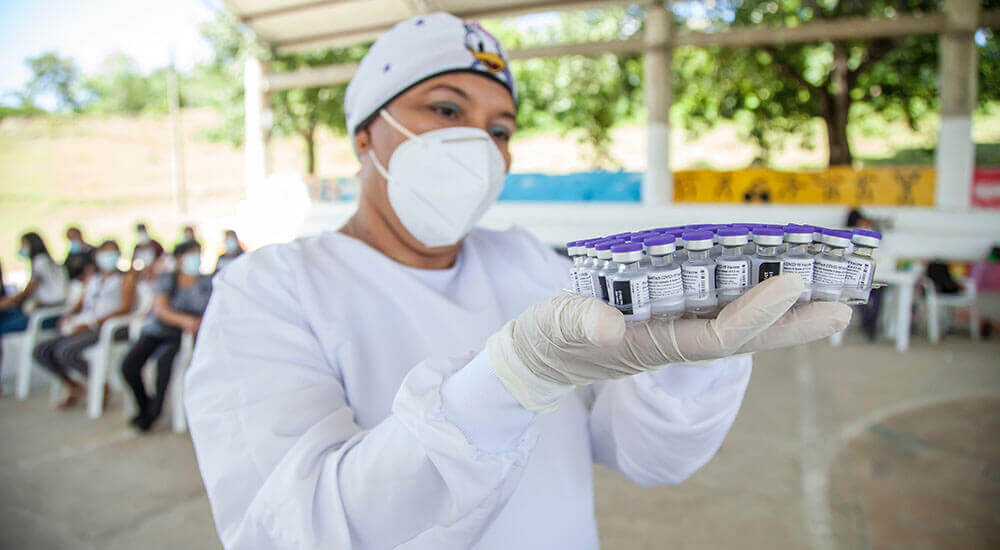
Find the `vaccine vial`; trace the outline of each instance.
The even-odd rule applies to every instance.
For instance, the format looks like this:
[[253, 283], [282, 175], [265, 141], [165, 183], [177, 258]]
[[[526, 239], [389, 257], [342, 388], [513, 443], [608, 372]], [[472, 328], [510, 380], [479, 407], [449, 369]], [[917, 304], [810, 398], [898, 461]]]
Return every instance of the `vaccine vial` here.
[[607, 281], [607, 275], [616, 270], [616, 266], [613, 264], [612, 259], [611, 246], [624, 243], [623, 239], [609, 239], [596, 243], [595, 248], [597, 255], [597, 263], [595, 271], [593, 272], [595, 293], [595, 297], [599, 298], [606, 302], [609, 302], [609, 297]]
[[713, 246], [710, 252], [710, 257], [713, 259], [717, 259], [721, 255], [722, 251], [722, 247], [719, 240], [718, 232], [719, 226], [710, 226], [701, 230], [706, 230], [712, 232], [713, 236]]
[[688, 254], [685, 248], [685, 242], [682, 236], [685, 230], [678, 229], [668, 233], [664, 233], [664, 236], [669, 235], [673, 236], [675, 247], [674, 259], [678, 264], [682, 264], [688, 258]]
[[850, 245], [853, 235], [851, 231], [823, 229], [823, 250], [815, 259], [813, 281], [813, 299], [821, 301], [839, 301], [842, 295], [847, 272], [847, 261], [845, 257], [845, 249]]
[[783, 243], [784, 231], [780, 229], [758, 225], [754, 230], [754, 238], [757, 249], [751, 258], [752, 267], [751, 284], [758, 284], [773, 276], [780, 274], [780, 258], [778, 254], [778, 247]]
[[748, 242], [748, 230], [744, 228], [725, 227], [717, 230], [717, 237], [722, 250], [716, 261], [715, 281], [720, 307], [738, 298], [750, 284], [751, 260], [743, 253], [743, 248]]
[[579, 269], [587, 258], [586, 253], [586, 248], [581, 246], [582, 241], [571, 241], [566, 244], [568, 255], [572, 261], [572, 265], [569, 271], [570, 290], [576, 295], [580, 295], [580, 287], [578, 279], [578, 273]]
[[750, 256], [754, 254], [756, 250], [756, 246], [754, 242], [754, 237], [753, 230], [756, 224], [734, 224], [730, 227], [739, 227], [746, 228], [748, 232], [748, 243], [744, 247], [744, 255]]
[[715, 286], [715, 261], [710, 258], [710, 251], [713, 245], [713, 236], [711, 232], [705, 231], [685, 231], [682, 236], [688, 255], [687, 259], [681, 264], [682, 270], [682, 277], [685, 293], [686, 309], [696, 316], [703, 317], [712, 315], [717, 309], [717, 300]]
[[815, 256], [821, 254], [823, 247], [823, 233], [824, 229], [822, 227], [814, 226], [805, 226], [813, 230], [812, 243], [808, 249], [809, 253]]
[[685, 310], [685, 300], [681, 269], [680, 265], [675, 261], [675, 239], [673, 233], [646, 238], [645, 245], [650, 263], [650, 267], [646, 270], [648, 283], [652, 318], [668, 320], [680, 318]]
[[579, 295], [587, 297], [600, 297], [599, 290], [595, 284], [597, 264], [596, 244], [604, 239], [591, 239], [583, 242], [582, 246], [586, 251], [587, 258], [582, 261], [577, 270], [577, 278], [579, 290]]
[[784, 238], [787, 248], [781, 256], [780, 273], [791, 273], [799, 275], [803, 282], [805, 287], [797, 302], [809, 302], [812, 297], [812, 289], [814, 265], [814, 256], [808, 253], [808, 249], [812, 242], [812, 227], [790, 224], [784, 228]]
[[647, 274], [639, 268], [639, 261], [643, 258], [642, 243], [636, 243], [614, 244], [611, 248], [612, 259], [616, 267], [615, 271], [607, 275], [608, 286], [610, 295], [610, 303], [623, 313], [627, 325], [633, 325], [650, 320], [651, 310]]
[[876, 264], [874, 257], [874, 249], [879, 247], [882, 236], [879, 232], [861, 229], [853, 230], [852, 241], [854, 245], [854, 251], [847, 256], [847, 272], [845, 280], [844, 297], [850, 300], [868, 301], [870, 295]]

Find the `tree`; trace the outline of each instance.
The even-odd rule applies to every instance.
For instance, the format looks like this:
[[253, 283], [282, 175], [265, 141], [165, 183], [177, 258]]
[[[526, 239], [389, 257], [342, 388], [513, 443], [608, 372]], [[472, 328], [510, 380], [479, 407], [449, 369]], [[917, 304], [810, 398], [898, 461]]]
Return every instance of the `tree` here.
[[47, 52], [32, 58], [28, 58], [25, 62], [32, 74], [26, 86], [26, 98], [28, 103], [36, 105], [39, 97], [50, 94], [55, 98], [59, 110], [76, 112], [80, 110], [81, 106], [78, 96], [78, 82], [80, 75], [80, 70], [74, 61], [70, 58], [62, 58], [55, 52]]
[[[522, 130], [555, 130], [564, 135], [575, 131], [579, 141], [591, 147], [596, 165], [612, 166], [617, 163], [609, 151], [612, 128], [624, 121], [637, 117], [642, 112], [642, 58], [640, 54], [606, 55], [595, 57], [573, 56], [558, 58], [543, 58], [511, 62], [518, 92], [518, 122]], [[500, 40], [507, 50], [550, 44], [633, 38], [641, 32], [645, 9], [632, 6], [607, 8], [561, 14], [558, 24], [541, 29], [518, 29], [509, 24], [497, 23], [488, 27]]]
[[[213, 80], [219, 86], [210, 101], [223, 114], [224, 122], [210, 137], [225, 139], [237, 146], [243, 140], [243, 124], [242, 115], [243, 95], [241, 74], [243, 63], [248, 56], [252, 55], [265, 61], [275, 71], [290, 71], [307, 67], [316, 67], [360, 60], [368, 49], [368, 44], [310, 53], [281, 54], [268, 50], [240, 31], [232, 17], [223, 15], [214, 22], [203, 27], [202, 33], [214, 48], [215, 56], [211, 66], [201, 68], [202, 74]], [[278, 135], [297, 135], [302, 139], [306, 158], [305, 168], [307, 173], [314, 173], [316, 161], [315, 133], [321, 126], [339, 134], [345, 133], [343, 103], [346, 84], [340, 85], [278, 91], [272, 95], [272, 131]]]
[[86, 108], [90, 111], [100, 113], [124, 113], [133, 114], [145, 111], [165, 112], [167, 108], [166, 86], [164, 70], [155, 71], [150, 75], [143, 74], [133, 59], [121, 53], [111, 54], [101, 65], [97, 74], [84, 79], [83, 88], [87, 102]]
[[[812, 145], [811, 119], [821, 118], [826, 128], [830, 165], [849, 165], [854, 161], [848, 137], [848, 125], [860, 103], [891, 119], [902, 117], [914, 128], [937, 107], [937, 40], [932, 35], [741, 48], [686, 49], [677, 57], [678, 97], [685, 124], [692, 129], [714, 124], [718, 119], [743, 120], [751, 138], [761, 147], [761, 161], [784, 136], [797, 135], [805, 145]], [[885, 18], [907, 13], [932, 12], [940, 9], [938, 0], [780, 0], [756, 1], [724, 0], [707, 13], [711, 26], [789, 25], [848, 17]]]

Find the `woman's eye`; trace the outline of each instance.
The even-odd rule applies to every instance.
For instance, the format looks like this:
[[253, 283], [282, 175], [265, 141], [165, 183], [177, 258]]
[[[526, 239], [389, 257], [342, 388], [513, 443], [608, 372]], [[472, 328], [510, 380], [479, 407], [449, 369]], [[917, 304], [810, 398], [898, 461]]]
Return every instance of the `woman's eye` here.
[[460, 111], [457, 105], [449, 103], [439, 103], [432, 105], [432, 109], [439, 114], [447, 118], [455, 118], [459, 115]]
[[501, 125], [496, 125], [489, 128], [489, 134], [495, 139], [505, 140], [509, 140], [512, 135], [512, 131], [506, 127]]

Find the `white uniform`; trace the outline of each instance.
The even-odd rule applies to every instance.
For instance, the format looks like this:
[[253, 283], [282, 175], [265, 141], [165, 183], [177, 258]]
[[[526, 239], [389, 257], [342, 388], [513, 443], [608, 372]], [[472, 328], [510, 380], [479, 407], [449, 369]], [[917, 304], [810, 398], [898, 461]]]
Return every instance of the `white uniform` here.
[[65, 268], [58, 265], [46, 254], [37, 254], [32, 260], [32, 280], [36, 280], [40, 283], [33, 293], [31, 298], [40, 305], [45, 306], [57, 305], [63, 302], [67, 296], [68, 283]]
[[662, 370], [575, 390], [548, 416], [523, 409], [493, 374], [484, 347], [487, 337], [532, 303], [560, 292], [569, 264], [522, 230], [495, 232], [475, 229], [466, 239], [452, 269], [423, 270], [402, 266], [357, 240], [334, 232], [245, 254], [217, 277], [186, 384], [186, 408], [197, 455], [219, 533], [226, 548], [455, 548], [582, 549], [599, 547], [593, 510], [592, 461], [604, 463], [644, 486], [682, 481], [713, 457], [736, 416], [751, 372], [749, 356], [699, 366], [673, 365]]

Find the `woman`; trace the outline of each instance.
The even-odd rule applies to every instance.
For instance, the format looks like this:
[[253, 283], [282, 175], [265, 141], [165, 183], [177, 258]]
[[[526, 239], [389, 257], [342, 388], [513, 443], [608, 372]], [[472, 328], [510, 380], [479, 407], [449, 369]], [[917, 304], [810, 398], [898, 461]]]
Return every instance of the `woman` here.
[[[60, 335], [38, 344], [34, 351], [35, 360], [41, 365], [62, 380], [68, 391], [59, 404], [59, 408], [67, 408], [75, 404], [84, 393], [85, 387], [70, 377], [70, 371], [76, 371], [84, 376], [88, 374], [88, 365], [82, 354], [85, 349], [97, 343], [101, 327], [108, 319], [132, 312], [135, 296], [136, 278], [133, 272], [123, 273], [117, 267], [120, 256], [120, 249], [114, 240], [106, 240], [95, 251], [96, 271], [90, 274], [84, 283], [84, 293], [80, 300], [65, 314], [60, 318], [58, 325]], [[116, 340], [127, 339], [127, 328], [123, 328], [114, 335]]]
[[145, 223], [138, 223], [136, 226], [136, 245], [134, 246], [131, 258], [131, 269], [137, 272], [140, 283], [155, 280], [158, 275], [156, 267], [156, 264], [163, 254], [164, 250], [161, 244], [150, 236]]
[[63, 264], [70, 280], [77, 280], [82, 281], [89, 273], [93, 269], [94, 259], [93, 260], [94, 247], [84, 240], [81, 229], [75, 226], [70, 226], [66, 232], [66, 238], [69, 243], [68, 252]]
[[798, 276], [776, 276], [730, 304], [717, 321], [657, 322], [627, 329], [620, 311], [592, 298], [559, 295], [570, 264], [522, 230], [488, 231], [472, 227], [498, 195], [510, 162], [509, 141], [516, 128], [515, 86], [499, 43], [477, 25], [440, 12], [400, 23], [377, 40], [361, 64], [344, 97], [348, 131], [361, 164], [358, 212], [339, 231], [256, 250], [218, 276], [186, 383], [186, 409], [197, 456], [222, 542], [229, 548], [596, 548], [598, 541], [593, 510], [592, 460], [611, 466], [643, 485], [681, 482], [713, 456], [736, 416], [750, 375], [750, 356], [733, 354], [796, 344], [828, 335], [845, 325], [851, 310], [840, 304], [810, 304], [778, 322], [803, 290]]
[[[36, 232], [29, 232], [21, 236], [21, 246], [18, 254], [23, 258], [29, 260], [31, 267], [30, 280], [23, 290], [13, 295], [0, 298], [0, 334], [25, 330], [28, 319], [25, 311], [37, 307], [60, 305], [66, 300], [68, 284], [66, 271], [55, 263], [41, 237]], [[51, 328], [51, 324], [46, 328]]]
[[[142, 432], [147, 432], [160, 414], [170, 379], [174, 359], [180, 347], [182, 332], [197, 333], [211, 292], [211, 277], [200, 273], [201, 246], [196, 242], [188, 242], [177, 245], [173, 254], [180, 268], [177, 272], [160, 274], [157, 283], [153, 314], [143, 327], [139, 338], [131, 348], [122, 363], [122, 375], [133, 391], [139, 413], [129, 422]], [[147, 393], [141, 376], [143, 365], [155, 354], [157, 358], [156, 392], [151, 399]]]
[[217, 274], [231, 262], [243, 254], [245, 251], [234, 230], [227, 230], [224, 235], [225, 252], [218, 257], [215, 269], [213, 276]]

